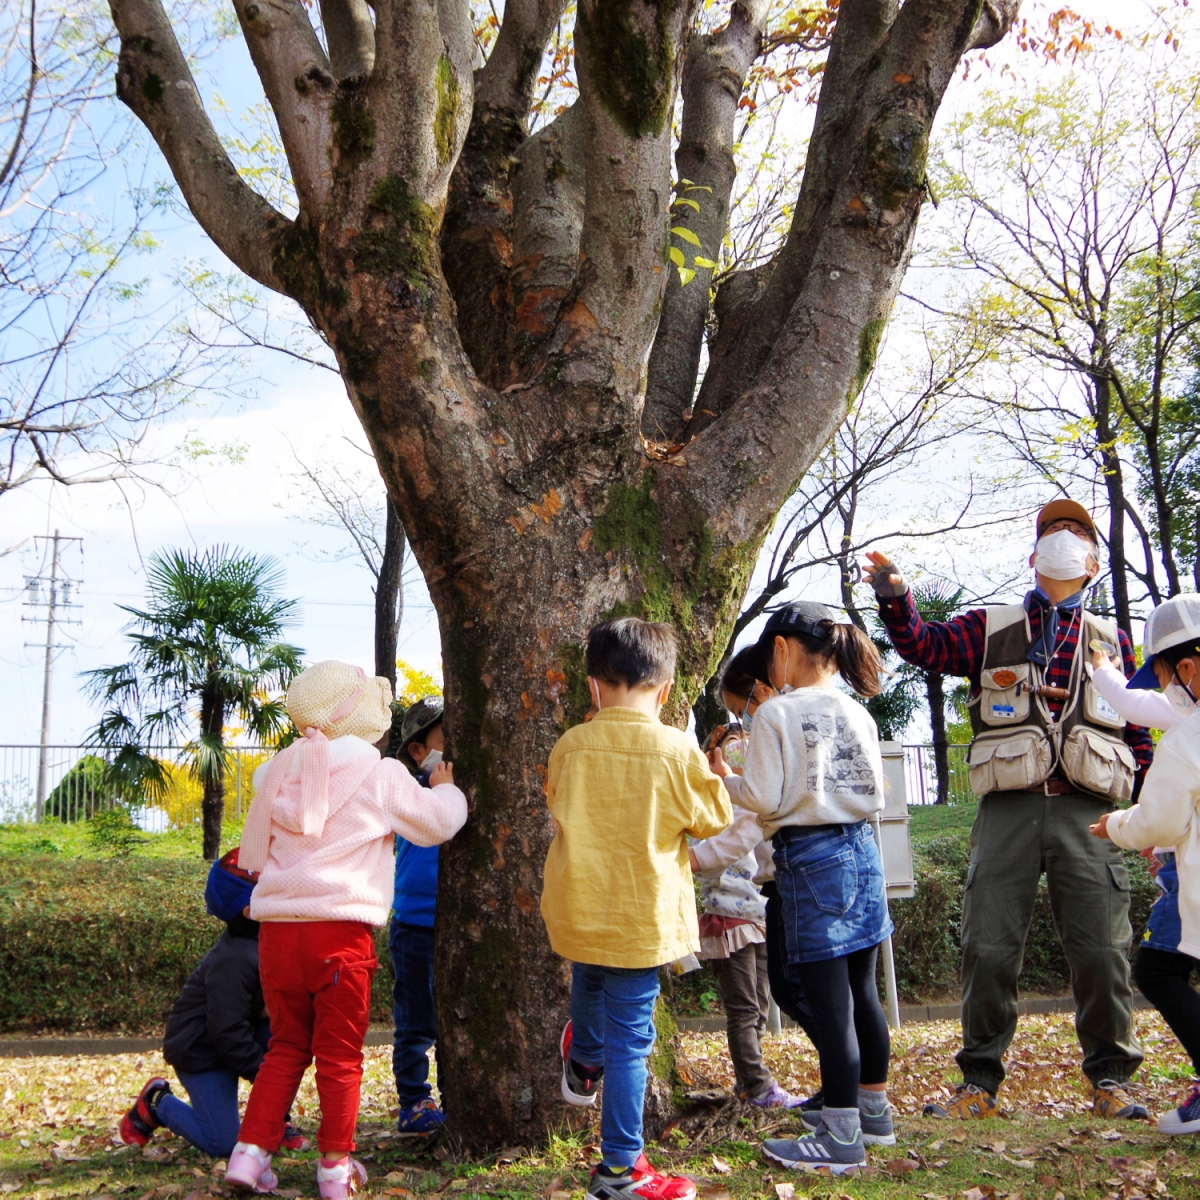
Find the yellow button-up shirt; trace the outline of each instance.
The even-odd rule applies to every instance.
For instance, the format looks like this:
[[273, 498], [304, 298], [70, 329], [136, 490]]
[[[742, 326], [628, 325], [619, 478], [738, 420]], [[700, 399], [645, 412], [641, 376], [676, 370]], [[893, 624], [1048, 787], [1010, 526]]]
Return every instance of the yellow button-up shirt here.
[[690, 735], [631, 708], [605, 708], [588, 723], [571, 728], [557, 743], [549, 758], [546, 788], [549, 807], [558, 827], [546, 859], [541, 909], [554, 952], [574, 962], [625, 968], [660, 966], [699, 949], [698, 927], [686, 837], [706, 838], [724, 830], [733, 818], [728, 794]]

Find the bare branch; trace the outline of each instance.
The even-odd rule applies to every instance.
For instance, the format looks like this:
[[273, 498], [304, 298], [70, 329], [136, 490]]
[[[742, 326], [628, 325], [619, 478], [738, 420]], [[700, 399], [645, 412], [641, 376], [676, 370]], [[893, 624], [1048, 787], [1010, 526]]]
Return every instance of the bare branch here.
[[[301, 0], [233, 0], [256, 69], [276, 119], [291, 170], [301, 211], [313, 225], [317, 223], [331, 188], [330, 146], [332, 123], [331, 112], [336, 81]], [[346, 31], [338, 24], [339, 38]]]
[[236, 265], [261, 284], [279, 292], [288, 292], [275, 266], [274, 251], [293, 224], [246, 185], [232, 165], [207, 115], [160, 0], [112, 0], [112, 11], [121, 40], [116, 93], [149, 130], [165, 156], [193, 214], [214, 242]]

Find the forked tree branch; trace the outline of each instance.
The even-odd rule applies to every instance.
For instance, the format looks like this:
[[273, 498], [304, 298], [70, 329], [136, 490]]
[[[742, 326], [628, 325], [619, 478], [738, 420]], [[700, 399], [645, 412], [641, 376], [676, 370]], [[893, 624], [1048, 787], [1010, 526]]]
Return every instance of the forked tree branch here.
[[[764, 325], [779, 328], [761, 365], [751, 364], [741, 383], [726, 375], [726, 387], [739, 393], [734, 402], [718, 405], [716, 420], [685, 452], [692, 479], [708, 511], [717, 512], [734, 540], [752, 536], [761, 530], [828, 439], [869, 374], [909, 256], [925, 188], [925, 164], [930, 126], [963, 53], [978, 35], [973, 4], [940, 0], [907, 0], [880, 44], [878, 26], [865, 25], [854, 45], [843, 40], [852, 26], [836, 30], [834, 48], [858, 64], [837, 102], [846, 113], [840, 146], [829, 144], [816, 170], [824, 176], [820, 206], [827, 216], [805, 235], [809, 245], [799, 257], [786, 248], [762, 299], [753, 308], [746, 327], [754, 338]], [[773, 307], [785, 294], [784, 283], [797, 293], [781, 322]], [[873, 9], [878, 14], [880, 5], [845, 4], [842, 19]], [[1016, 3], [1003, 7], [1008, 18], [1016, 17]], [[822, 88], [822, 104], [832, 81], [827, 76]], [[796, 221], [805, 215], [803, 190]], [[706, 377], [700, 402], [710, 387]]]
[[111, 7], [121, 41], [116, 93], [150, 131], [166, 159], [192, 213], [223, 253], [258, 283], [287, 295], [273, 256], [276, 248], [293, 224], [242, 181], [209, 120], [161, 0], [112, 0]]
[[315, 225], [329, 196], [331, 183], [330, 140], [332, 107], [336, 82], [302, 0], [234, 0], [234, 6], [256, 69], [277, 122], [302, 213]]
[[[688, 264], [698, 255], [715, 262], [729, 223], [730, 199], [737, 174], [733, 151], [738, 104], [750, 68], [759, 52], [770, 0], [737, 0], [725, 27], [715, 34], [692, 37], [682, 79], [682, 129], [675, 159], [677, 180], [690, 180], [695, 187], [680, 191], [673, 207], [671, 225], [688, 229], [699, 240], [699, 249], [682, 237], [671, 240]], [[642, 430], [647, 438], [669, 444], [680, 438], [694, 392], [709, 305], [710, 269], [691, 265], [696, 277], [684, 284], [676, 271], [669, 272], [660, 320], [650, 360]]]
[[565, 0], [510, 0], [505, 5], [501, 28], [487, 62], [476, 74], [474, 123], [490, 124], [498, 120], [504, 122], [505, 130], [493, 132], [493, 138], [500, 134], [495, 150], [502, 150], [502, 142], [513, 146], [512, 137], [521, 138], [527, 131], [529, 113], [541, 59], [551, 33], [565, 6]]

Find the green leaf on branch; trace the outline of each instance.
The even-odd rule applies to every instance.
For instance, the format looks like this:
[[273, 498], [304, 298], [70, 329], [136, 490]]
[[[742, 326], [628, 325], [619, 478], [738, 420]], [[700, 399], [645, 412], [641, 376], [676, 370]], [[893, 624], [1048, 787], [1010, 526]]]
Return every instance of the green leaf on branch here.
[[708, 269], [717, 269], [718, 262], [703, 256], [697, 255], [692, 258], [693, 266]]
[[683, 267], [679, 267], [678, 270], [681, 286], [685, 286], [695, 278], [696, 272], [691, 268]]
[[673, 206], [682, 205], [686, 205], [692, 207], [698, 214], [700, 211], [700, 206], [698, 202], [694, 200], [682, 197], [680, 197], [673, 202]]
[[685, 264], [685, 257], [682, 251], [677, 248], [672, 246], [668, 251], [671, 262], [678, 268], [684, 268]]
[[682, 226], [671, 227], [671, 232], [685, 241], [699, 248], [701, 244], [699, 237], [691, 230]]

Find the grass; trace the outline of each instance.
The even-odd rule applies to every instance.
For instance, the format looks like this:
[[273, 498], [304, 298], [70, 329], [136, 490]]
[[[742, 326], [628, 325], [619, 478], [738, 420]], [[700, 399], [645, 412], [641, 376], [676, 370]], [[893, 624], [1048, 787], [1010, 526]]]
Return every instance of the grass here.
[[[1190, 1138], [1167, 1140], [1146, 1123], [1095, 1121], [1089, 1114], [1070, 1016], [1024, 1019], [1010, 1058], [1011, 1077], [1001, 1094], [1007, 1115], [971, 1124], [933, 1122], [918, 1115], [925, 1099], [944, 1094], [956, 1076], [951, 1055], [958, 1038], [957, 1024], [944, 1022], [905, 1026], [895, 1037], [891, 1095], [897, 1107], [898, 1146], [870, 1151], [870, 1170], [858, 1176], [834, 1179], [773, 1168], [759, 1153], [760, 1137], [798, 1135], [799, 1124], [747, 1110], [732, 1136], [696, 1139], [697, 1120], [686, 1121], [648, 1152], [659, 1168], [692, 1175], [703, 1200], [788, 1200], [790, 1184], [796, 1200], [986, 1199], [1037, 1200], [1200, 1194], [1200, 1143]], [[221, 1166], [160, 1130], [146, 1153], [112, 1144], [117, 1121], [148, 1076], [165, 1070], [160, 1055], [0, 1060], [0, 1192], [41, 1200], [125, 1195], [143, 1200], [221, 1195]], [[594, 1125], [573, 1132], [564, 1125], [533, 1144], [477, 1160], [458, 1156], [431, 1140], [404, 1143], [393, 1136], [394, 1095], [387, 1048], [368, 1049], [359, 1132], [360, 1153], [370, 1173], [367, 1197], [507, 1197], [513, 1200], [571, 1200], [582, 1195], [596, 1154]], [[1176, 1105], [1188, 1064], [1157, 1014], [1138, 1013], [1138, 1032], [1152, 1063], [1142, 1098], [1157, 1111]], [[767, 1061], [781, 1081], [793, 1091], [809, 1091], [816, 1083], [815, 1055], [801, 1035], [794, 1033], [767, 1040]], [[720, 1087], [732, 1083], [723, 1037], [684, 1035], [684, 1051], [695, 1070]], [[276, 1160], [285, 1197], [314, 1196], [314, 1152]], [[316, 1098], [310, 1074], [297, 1097], [296, 1116], [304, 1129], [315, 1129]]]
[[[89, 822], [61, 822], [49, 820], [39, 825], [0, 825], [0, 859], [45, 856], [63, 860], [107, 858], [111, 856], [93, 844]], [[126, 857], [141, 860], [168, 859], [202, 861], [202, 832], [197, 826], [163, 833], [144, 834], [141, 843]], [[240, 822], [226, 821], [222, 829], [221, 850], [225, 851], [239, 843], [242, 827]]]
[[976, 803], [960, 803], [947, 805], [923, 805], [910, 808], [910, 833], [915, 848], [934, 837], [945, 835], [968, 837], [977, 811]]

